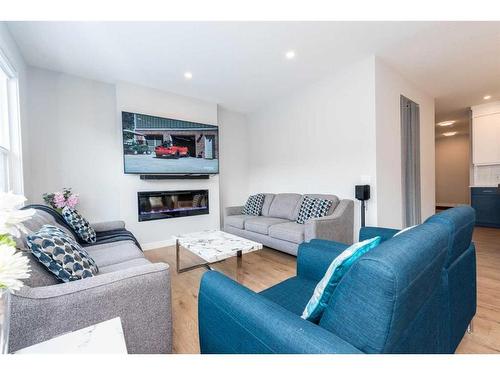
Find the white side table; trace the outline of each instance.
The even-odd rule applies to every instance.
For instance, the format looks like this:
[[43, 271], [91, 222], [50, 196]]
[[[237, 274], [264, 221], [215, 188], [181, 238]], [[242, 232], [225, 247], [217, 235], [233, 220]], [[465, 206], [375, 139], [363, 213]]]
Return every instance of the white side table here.
[[127, 354], [127, 350], [120, 318], [119, 317], [82, 329], [61, 335], [51, 339], [17, 351], [15, 354]]

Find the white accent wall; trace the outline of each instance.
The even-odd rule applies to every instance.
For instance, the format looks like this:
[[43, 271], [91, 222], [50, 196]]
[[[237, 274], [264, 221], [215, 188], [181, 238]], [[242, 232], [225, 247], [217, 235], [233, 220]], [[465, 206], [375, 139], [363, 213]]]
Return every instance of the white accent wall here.
[[[121, 110], [212, 124], [218, 124], [218, 110], [216, 104], [125, 83], [113, 85], [37, 68], [28, 68], [29, 108], [29, 127], [30, 169], [25, 182], [29, 202], [41, 202], [42, 193], [59, 190], [63, 187], [72, 187], [81, 197], [79, 208], [85, 216], [94, 221], [122, 219], [147, 249], [171, 243], [171, 236], [175, 234], [207, 229], [216, 229], [220, 228], [219, 194], [219, 176], [213, 176], [206, 180], [173, 180], [143, 181], [136, 175], [123, 174], [121, 119]], [[181, 218], [143, 222], [137, 221], [137, 191], [184, 190], [190, 189], [208, 189], [210, 198], [210, 214]], [[223, 123], [230, 128], [232, 122], [231, 117]], [[227, 137], [235, 136], [229, 129]], [[230, 176], [231, 163], [226, 166]]]
[[249, 133], [247, 123], [247, 119], [245, 115], [231, 111], [219, 106], [218, 110], [219, 134], [220, 175], [219, 173], [220, 189], [221, 222], [223, 226], [224, 212], [224, 207], [243, 205], [248, 197], [249, 181], [248, 169], [250, 144], [248, 137]]
[[401, 154], [401, 133], [400, 96], [402, 95], [419, 104], [420, 114], [420, 163], [421, 185], [421, 212], [423, 220], [435, 213], [435, 125], [434, 98], [426, 93], [404, 78], [379, 59], [375, 59], [376, 115], [376, 128], [377, 200], [378, 204], [377, 215], [378, 226], [401, 228], [403, 221], [403, 208]]
[[[354, 186], [358, 184], [371, 184], [371, 198], [367, 203], [366, 224], [400, 228], [403, 221], [401, 167], [400, 95], [404, 95], [420, 105], [421, 190], [422, 220], [435, 213], [434, 99], [403, 78], [378, 58], [370, 57], [352, 65], [346, 69], [315, 84], [293, 93], [248, 116], [249, 164], [249, 193], [266, 192], [331, 193], [343, 198], [354, 199]], [[359, 215], [360, 211], [359, 202], [355, 200], [355, 239], [358, 232], [360, 221]]]
[[[326, 193], [338, 195], [340, 199], [347, 198], [354, 199], [354, 185], [369, 182], [372, 187], [372, 199], [368, 202], [367, 225], [375, 225], [377, 221], [375, 118], [375, 89], [374, 58], [369, 58], [353, 64], [348, 68], [313, 85], [291, 94], [256, 113], [248, 116], [249, 144], [249, 193], [268, 192]], [[356, 200], [355, 215], [355, 237], [359, 227], [359, 204]]]

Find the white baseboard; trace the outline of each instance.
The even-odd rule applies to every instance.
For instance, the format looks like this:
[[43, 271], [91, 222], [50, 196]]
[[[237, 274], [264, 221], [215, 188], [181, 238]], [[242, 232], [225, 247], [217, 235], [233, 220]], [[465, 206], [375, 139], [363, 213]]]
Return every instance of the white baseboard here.
[[142, 249], [145, 251], [156, 249], [163, 247], [166, 247], [175, 245], [175, 239], [170, 239], [161, 241], [146, 243], [141, 244]]

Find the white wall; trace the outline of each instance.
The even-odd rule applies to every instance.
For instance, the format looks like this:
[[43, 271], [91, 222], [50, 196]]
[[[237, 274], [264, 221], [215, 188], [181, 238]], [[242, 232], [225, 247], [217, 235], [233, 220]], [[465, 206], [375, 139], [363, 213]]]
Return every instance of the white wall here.
[[378, 226], [402, 228], [403, 218], [401, 175], [401, 131], [400, 108], [400, 96], [402, 95], [419, 104], [420, 112], [420, 162], [421, 184], [421, 211], [423, 220], [435, 213], [435, 169], [434, 98], [428, 95], [406, 80], [380, 60], [376, 58], [375, 62], [376, 92], [376, 145], [378, 220]]
[[[12, 188], [15, 193], [24, 194], [23, 178], [29, 171], [29, 165], [27, 160], [23, 160], [23, 155], [26, 155], [30, 152], [27, 146], [29, 134], [22, 126], [23, 123], [27, 123], [28, 119], [27, 109], [27, 88], [26, 65], [22, 56], [14, 40], [11, 36], [5, 23], [0, 21], [0, 51], [7, 59], [9, 63], [16, 72], [18, 77], [19, 102], [20, 112], [20, 117], [21, 129], [11, 129], [14, 131], [20, 131], [21, 145], [14, 145], [13, 150], [15, 154], [12, 164], [11, 176]], [[19, 134], [15, 135], [19, 138]]]
[[[146, 247], [154, 247], [169, 239], [172, 235], [208, 229], [220, 229], [219, 200], [219, 175], [212, 176], [207, 180], [166, 180], [146, 181], [140, 180], [139, 176], [123, 174], [121, 143], [121, 111], [128, 111], [209, 124], [217, 125], [217, 105], [212, 103], [120, 82], [116, 87], [116, 97], [117, 107], [115, 127], [116, 131], [115, 138], [118, 142], [119, 149], [113, 154], [119, 158], [115, 165], [121, 175], [119, 180], [121, 185], [119, 205], [120, 209], [120, 217], [125, 218], [131, 231], [136, 234], [141, 243], [151, 243]], [[139, 223], [137, 219], [137, 191], [174, 190], [189, 190], [191, 189], [208, 189], [210, 214], [172, 219], [143, 222]]]
[[442, 136], [436, 139], [436, 206], [452, 207], [459, 204], [470, 204], [469, 184], [470, 158], [470, 139], [469, 134], [459, 134], [449, 137]]
[[[29, 143], [31, 168], [26, 177], [27, 195], [31, 202], [41, 202], [41, 195], [45, 192], [58, 190], [64, 187], [73, 187], [81, 196], [80, 211], [92, 221], [124, 219], [128, 227], [146, 247], [163, 245], [174, 234], [198, 230], [219, 228], [219, 177], [215, 176], [207, 180], [178, 180], [144, 181], [133, 175], [124, 175], [122, 157], [121, 114], [122, 110], [176, 118], [212, 124], [217, 124], [217, 105], [193, 99], [123, 83], [112, 85], [36, 68], [28, 68], [29, 100], [28, 105], [30, 121], [27, 128], [30, 134]], [[199, 189], [208, 188], [210, 196], [210, 214], [169, 220], [162, 220], [138, 223], [137, 218], [137, 191]]]
[[221, 222], [223, 225], [223, 212], [225, 207], [243, 205], [248, 197], [249, 193], [249, 180], [248, 169], [249, 155], [248, 126], [246, 116], [242, 114], [225, 109], [219, 106], [218, 110], [219, 132], [220, 146], [219, 150], [220, 158], [220, 182]]
[[[349, 68], [295, 93], [253, 114], [248, 116], [249, 172], [249, 193], [264, 192], [332, 193], [342, 198], [354, 198], [354, 185], [364, 182], [363, 176], [367, 176], [371, 181], [372, 189], [376, 192], [375, 137], [375, 100], [374, 59], [370, 58], [354, 64]], [[375, 225], [377, 220], [376, 207], [377, 196], [373, 193], [373, 198], [368, 202], [367, 225]], [[355, 222], [359, 226], [359, 207], [356, 201]], [[357, 237], [357, 226], [354, 233]]]

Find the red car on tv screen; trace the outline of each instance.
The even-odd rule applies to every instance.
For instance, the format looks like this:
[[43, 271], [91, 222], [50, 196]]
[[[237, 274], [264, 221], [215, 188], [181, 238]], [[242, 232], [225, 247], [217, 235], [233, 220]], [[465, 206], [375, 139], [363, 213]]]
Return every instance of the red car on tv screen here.
[[178, 146], [174, 146], [169, 140], [160, 145], [155, 147], [155, 154], [157, 158], [169, 158], [167, 157], [174, 158], [185, 157], [189, 156], [188, 147]]

